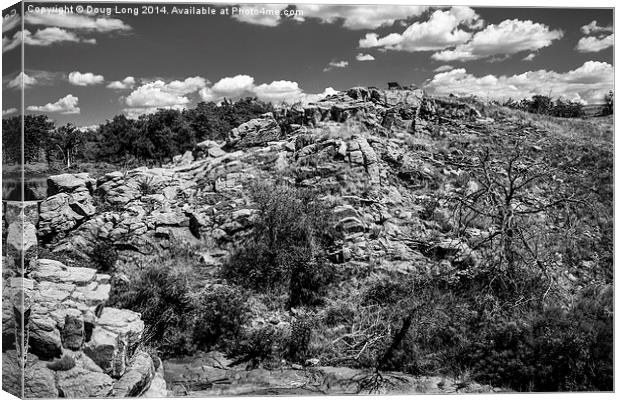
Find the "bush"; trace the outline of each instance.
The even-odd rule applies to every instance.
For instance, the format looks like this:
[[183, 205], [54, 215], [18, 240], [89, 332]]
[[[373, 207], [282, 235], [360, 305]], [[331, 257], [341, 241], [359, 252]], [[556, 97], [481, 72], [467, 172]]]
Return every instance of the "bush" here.
[[104, 273], [108, 273], [114, 270], [116, 263], [118, 259], [118, 252], [111, 241], [99, 238], [96, 243], [91, 252], [90, 257], [96, 268], [98, 272]]
[[289, 307], [319, 304], [326, 287], [331, 278], [332, 272], [327, 262], [326, 249], [332, 239], [333, 226], [331, 215], [326, 206], [313, 192], [281, 185], [259, 184], [252, 189], [252, 195], [261, 214], [255, 224], [253, 235], [248, 242], [237, 249], [223, 269], [224, 278], [252, 289], [279, 292], [289, 292]]
[[208, 350], [235, 340], [247, 315], [243, 294], [236, 290], [222, 286], [200, 289], [200, 282], [195, 274], [198, 269], [198, 261], [191, 257], [188, 252], [173, 248], [169, 254], [160, 256], [140, 266], [132, 272], [124, 284], [116, 282], [109, 302], [114, 306], [140, 312], [146, 326], [144, 338], [145, 344], [157, 349], [165, 357], [193, 354], [197, 350]]

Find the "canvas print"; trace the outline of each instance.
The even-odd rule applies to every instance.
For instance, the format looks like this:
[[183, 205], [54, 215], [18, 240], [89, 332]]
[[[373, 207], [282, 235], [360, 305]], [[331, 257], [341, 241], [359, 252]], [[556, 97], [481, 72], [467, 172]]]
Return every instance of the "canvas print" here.
[[435, 394], [538, 392], [613, 392], [613, 208], [614, 16], [612, 8], [549, 8], [395, 5], [60, 2], [23, 2], [3, 9], [2, 198], [2, 390], [20, 398], [167, 397]]

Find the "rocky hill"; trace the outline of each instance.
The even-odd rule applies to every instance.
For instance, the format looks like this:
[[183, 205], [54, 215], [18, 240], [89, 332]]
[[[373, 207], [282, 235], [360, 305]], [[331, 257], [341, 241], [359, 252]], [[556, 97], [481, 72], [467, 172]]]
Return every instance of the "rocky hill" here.
[[[131, 395], [170, 395], [348, 393], [371, 392], [389, 393], [487, 391], [499, 386], [515, 390], [539, 389], [569, 380], [575, 386], [550, 389], [603, 389], [609, 383], [554, 364], [552, 352], [571, 351], [584, 321], [596, 320], [602, 326], [581, 336], [595, 352], [605, 352], [608, 304], [612, 291], [612, 157], [610, 128], [601, 123], [538, 118], [492, 106], [426, 97], [422, 90], [383, 90], [359, 87], [307, 106], [295, 105], [244, 123], [231, 131], [224, 142], [204, 141], [166, 166], [111, 172], [95, 178], [83, 173], [50, 176], [45, 200], [28, 204], [23, 227], [12, 204], [5, 204], [5, 265], [26, 254], [27, 297], [30, 302], [28, 364], [27, 397]], [[298, 246], [275, 247], [277, 227], [319, 215], [311, 233], [304, 226], [282, 230], [292, 237], [302, 230]], [[3, 343], [14, 343], [14, 311], [7, 300], [3, 312]], [[563, 351], [541, 335], [552, 311], [566, 320], [552, 322], [552, 335], [562, 331]], [[13, 345], [3, 349], [5, 378], [18, 359]], [[277, 264], [279, 277], [258, 267], [265, 253]], [[603, 374], [608, 357], [599, 353], [588, 365]], [[557, 378], [523, 372], [547, 363]], [[575, 314], [574, 304], [590, 304], [590, 311]], [[550, 359], [535, 360], [521, 345]], [[307, 204], [320, 205], [320, 213], [311, 215]], [[28, 239], [20, 244], [22, 229]], [[69, 366], [57, 367], [67, 357]]]

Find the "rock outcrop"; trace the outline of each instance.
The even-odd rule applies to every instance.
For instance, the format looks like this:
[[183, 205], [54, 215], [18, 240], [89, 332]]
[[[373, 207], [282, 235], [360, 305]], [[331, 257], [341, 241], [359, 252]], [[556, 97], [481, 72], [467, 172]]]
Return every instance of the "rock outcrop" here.
[[[98, 273], [94, 268], [70, 267], [58, 261], [46, 259], [36, 259], [36, 254], [29, 258], [29, 264], [17, 286], [12, 280], [5, 280], [3, 308], [3, 388], [16, 395], [30, 397], [103, 397], [120, 393], [136, 396], [148, 391], [155, 374], [154, 362], [150, 355], [137, 350], [145, 327], [138, 313], [103, 306], [110, 297], [110, 275]], [[86, 189], [87, 180], [71, 179], [67, 176], [50, 178], [49, 187], [52, 192], [61, 191], [50, 196], [57, 196], [67, 190], [74, 194]], [[159, 381], [155, 389], [161, 397], [166, 395], [165, 387]], [[23, 340], [27, 345], [24, 359], [23, 347], [14, 345]], [[20, 386], [22, 370], [25, 375], [23, 393]], [[21, 217], [21, 224], [33, 224]], [[20, 215], [12, 211], [6, 215], [13, 216]], [[28, 217], [32, 221], [32, 209]], [[84, 200], [91, 194], [84, 194]], [[21, 362], [26, 359], [25, 368]], [[40, 222], [48, 221], [43, 217]]]

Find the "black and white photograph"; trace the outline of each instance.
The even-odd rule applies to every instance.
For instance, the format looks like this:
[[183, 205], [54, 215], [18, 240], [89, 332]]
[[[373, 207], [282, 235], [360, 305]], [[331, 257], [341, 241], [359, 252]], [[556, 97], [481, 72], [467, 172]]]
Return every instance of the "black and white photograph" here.
[[450, 4], [305, 2], [301, 3], [2, 1], [2, 384], [3, 398], [175, 397], [465, 395], [469, 398], [502, 398], [515, 393], [614, 393], [614, 2]]

